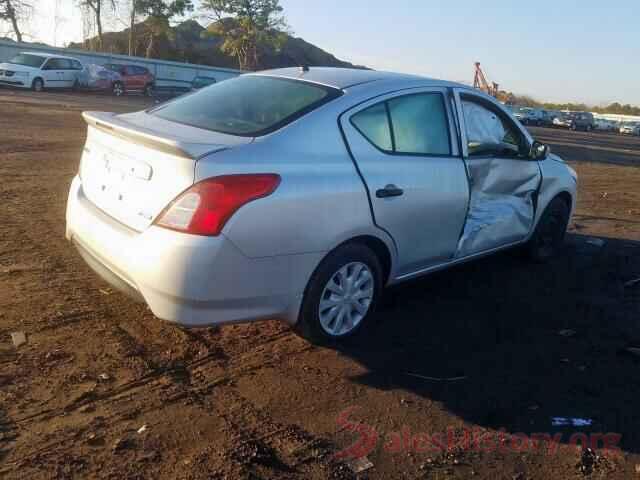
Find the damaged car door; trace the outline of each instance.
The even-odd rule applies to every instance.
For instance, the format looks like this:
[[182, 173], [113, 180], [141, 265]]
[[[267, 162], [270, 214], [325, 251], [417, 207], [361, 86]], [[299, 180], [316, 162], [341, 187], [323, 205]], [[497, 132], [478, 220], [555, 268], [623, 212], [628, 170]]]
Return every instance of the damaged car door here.
[[422, 268], [444, 263], [454, 256], [459, 236], [464, 224], [469, 193], [464, 163], [459, 152], [459, 145], [450, 134], [455, 131], [446, 88], [421, 88], [382, 96], [364, 103], [341, 116], [341, 125], [360, 173], [368, 188], [375, 224], [391, 235], [397, 247], [399, 276], [407, 275]]
[[511, 118], [509, 114], [492, 99], [465, 89], [456, 89], [456, 101], [461, 127], [462, 150], [468, 176], [470, 195], [465, 225], [457, 247], [456, 258], [462, 258], [523, 241], [532, 229], [535, 217], [537, 195], [541, 182], [540, 165], [529, 155], [531, 139]]

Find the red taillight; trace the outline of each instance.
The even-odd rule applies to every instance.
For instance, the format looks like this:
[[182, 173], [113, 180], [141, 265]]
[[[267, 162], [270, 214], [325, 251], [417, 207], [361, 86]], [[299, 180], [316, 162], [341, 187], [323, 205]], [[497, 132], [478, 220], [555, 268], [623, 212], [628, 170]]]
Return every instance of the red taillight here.
[[275, 174], [239, 174], [221, 176], [208, 179], [195, 184], [172, 201], [156, 219], [155, 224], [162, 227], [191, 234], [213, 236], [218, 235], [228, 220], [240, 207], [253, 200], [270, 195], [278, 186], [280, 182], [280, 176]]

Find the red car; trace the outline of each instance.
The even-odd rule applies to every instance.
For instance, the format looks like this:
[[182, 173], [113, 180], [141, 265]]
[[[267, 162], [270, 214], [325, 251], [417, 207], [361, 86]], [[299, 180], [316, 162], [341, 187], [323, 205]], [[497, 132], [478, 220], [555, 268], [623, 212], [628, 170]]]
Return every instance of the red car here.
[[122, 80], [113, 82], [112, 89], [114, 95], [119, 96], [131, 92], [139, 92], [148, 96], [152, 95], [155, 82], [154, 76], [147, 68], [135, 65], [109, 64], [105, 64], [104, 67], [119, 74]]

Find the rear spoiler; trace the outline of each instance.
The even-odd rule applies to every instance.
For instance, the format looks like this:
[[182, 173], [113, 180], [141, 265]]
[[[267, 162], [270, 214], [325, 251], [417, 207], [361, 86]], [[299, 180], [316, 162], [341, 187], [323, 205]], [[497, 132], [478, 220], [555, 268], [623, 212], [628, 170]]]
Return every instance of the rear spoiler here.
[[154, 131], [128, 122], [121, 118], [117, 117], [115, 113], [105, 112], [86, 111], [81, 114], [88, 125], [111, 135], [166, 153], [179, 157], [192, 160], [196, 160], [206, 154], [225, 149], [225, 146], [208, 144], [187, 143], [169, 135], [163, 134], [161, 135]]

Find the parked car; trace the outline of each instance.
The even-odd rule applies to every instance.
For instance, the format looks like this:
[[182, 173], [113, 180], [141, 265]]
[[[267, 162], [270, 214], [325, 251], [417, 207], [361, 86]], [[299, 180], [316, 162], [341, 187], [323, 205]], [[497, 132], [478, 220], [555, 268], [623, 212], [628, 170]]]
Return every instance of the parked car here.
[[597, 130], [607, 132], [612, 132], [617, 130], [616, 123], [610, 120], [600, 118], [596, 118], [594, 121], [594, 128]]
[[570, 128], [573, 130], [583, 130], [589, 132], [595, 128], [595, 119], [592, 113], [588, 112], [573, 112], [571, 116], [572, 123]]
[[573, 123], [573, 119], [571, 114], [566, 112], [562, 112], [554, 118], [552, 122], [552, 126], [559, 128], [572, 128]]
[[118, 73], [121, 77], [121, 81], [113, 84], [112, 90], [114, 95], [119, 96], [133, 92], [142, 93], [147, 96], [152, 96], [155, 83], [155, 77], [147, 68], [136, 65], [126, 65], [109, 63], [104, 65], [104, 67]]
[[196, 76], [192, 82], [192, 85], [191, 90], [198, 90], [205, 87], [216, 83], [216, 79], [212, 77], [200, 76]]
[[112, 92], [114, 85], [118, 82], [122, 82], [122, 78], [119, 73], [108, 69], [100, 65], [92, 64], [87, 64], [83, 69], [78, 78], [79, 87], [86, 90], [95, 91]]
[[624, 124], [619, 128], [619, 133], [627, 135], [640, 135], [640, 123], [629, 122]]
[[542, 121], [542, 115], [540, 110], [535, 109], [531, 107], [519, 107], [514, 111], [514, 115], [516, 119], [520, 121], [523, 125], [540, 125]]
[[540, 114], [539, 119], [538, 119], [536, 124], [539, 126], [553, 126], [553, 120], [555, 116], [554, 113], [546, 110], [540, 110]]
[[73, 88], [78, 86], [78, 76], [83, 68], [81, 63], [75, 58], [38, 52], [23, 52], [15, 56], [7, 62], [0, 63], [0, 84], [9, 85], [21, 88], [29, 88], [39, 92], [45, 89], [64, 88]]
[[84, 112], [88, 133], [78, 172], [70, 187], [66, 217], [66, 235], [89, 265], [113, 286], [148, 304], [156, 317], [191, 327], [272, 318], [284, 319], [305, 337], [318, 342], [341, 340], [356, 333], [367, 324], [385, 287], [519, 245], [537, 262], [559, 253], [575, 202], [577, 173], [533, 137], [493, 98], [465, 85], [413, 76], [365, 70], [311, 67], [304, 70], [289, 68], [243, 75], [188, 94], [146, 111], [124, 114]]

